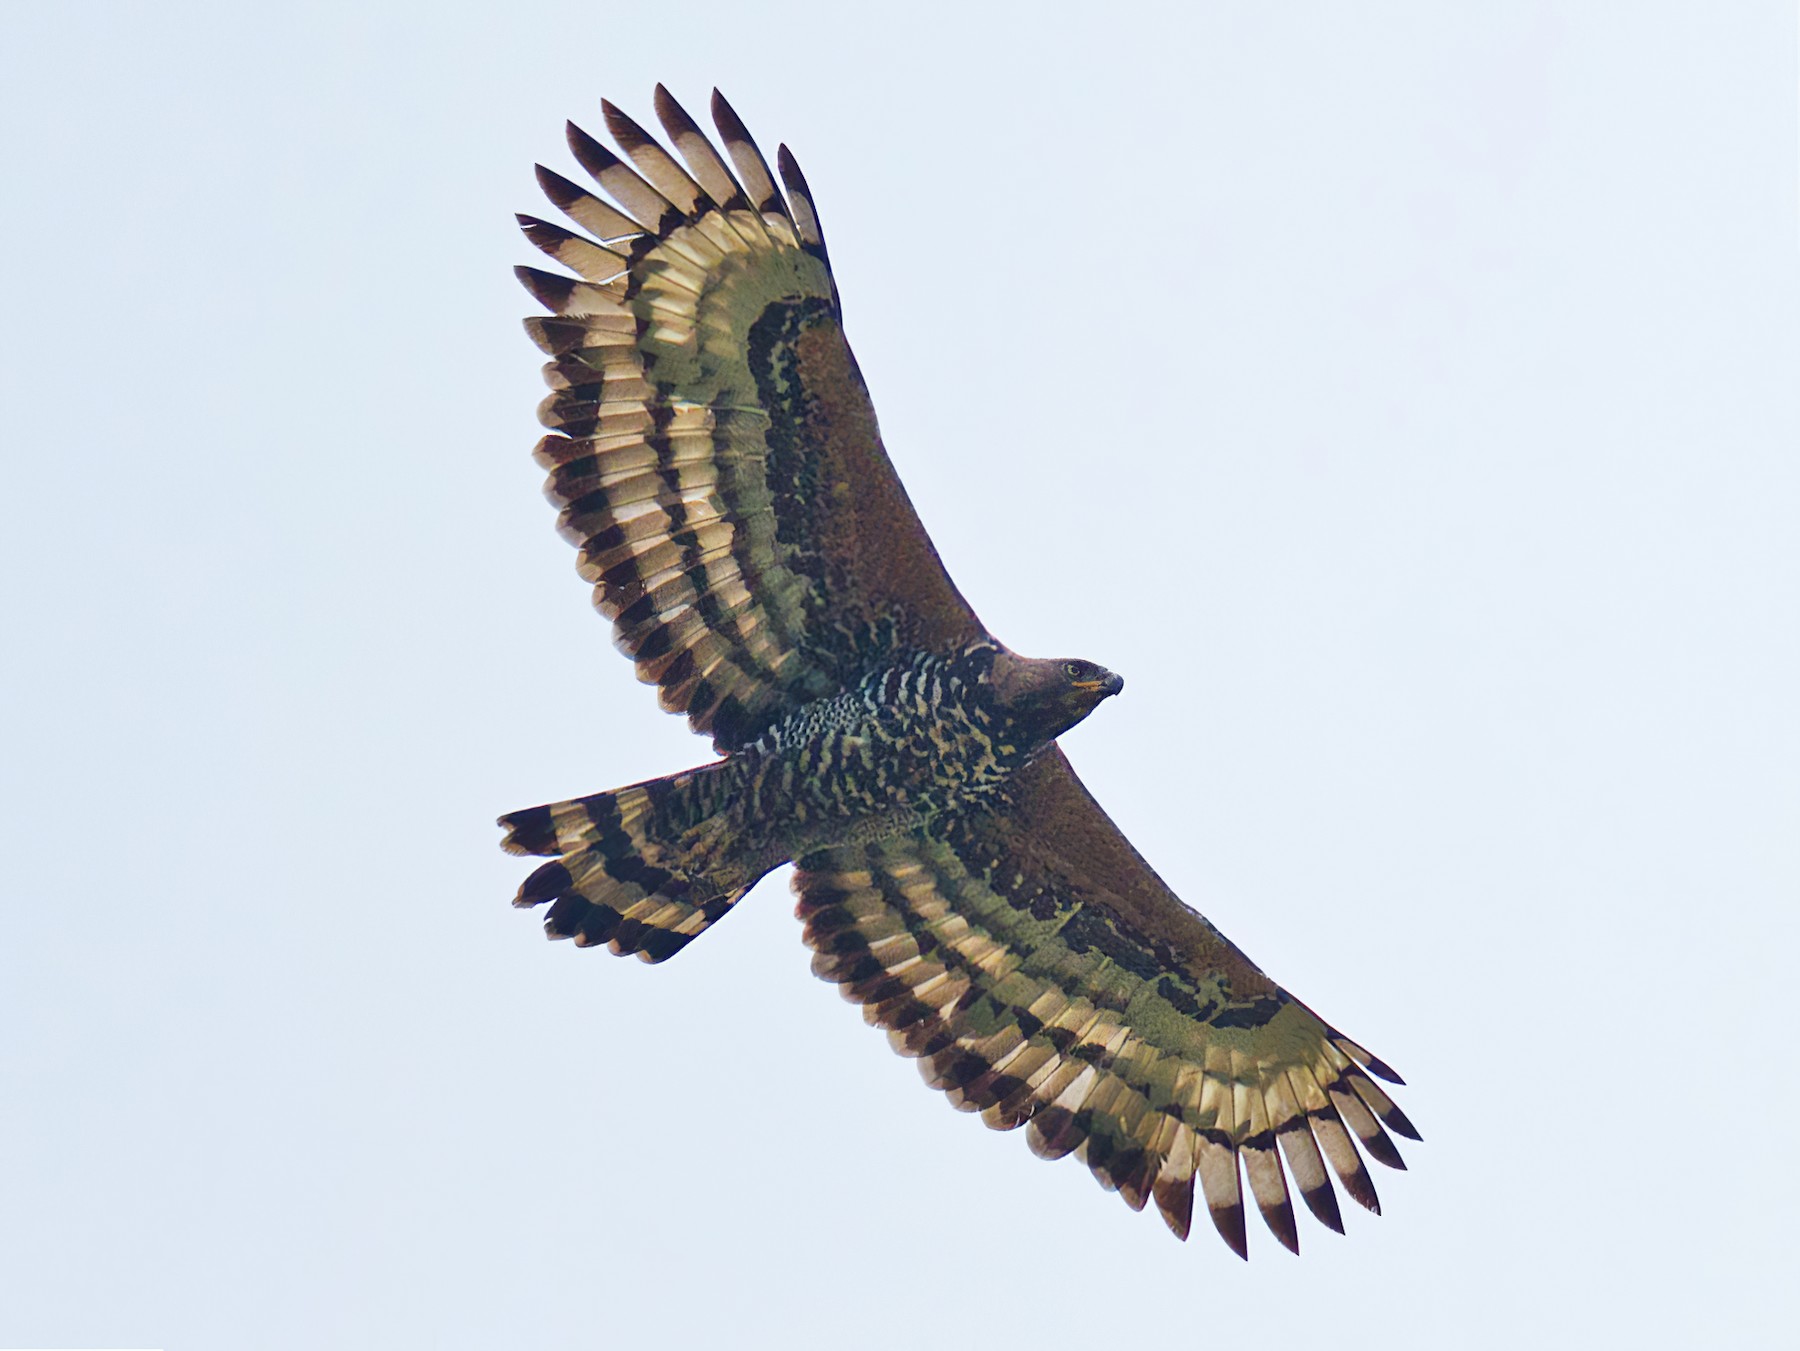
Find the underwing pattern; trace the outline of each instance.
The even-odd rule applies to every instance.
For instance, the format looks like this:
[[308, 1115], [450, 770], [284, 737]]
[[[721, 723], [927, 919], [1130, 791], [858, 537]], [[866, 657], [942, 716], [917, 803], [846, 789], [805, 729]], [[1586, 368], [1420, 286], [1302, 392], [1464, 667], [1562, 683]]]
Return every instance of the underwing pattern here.
[[1342, 1231], [1337, 1189], [1378, 1210], [1365, 1158], [1403, 1168], [1393, 1136], [1419, 1137], [1378, 1081], [1401, 1082], [1391, 1069], [1281, 988], [1159, 879], [1081, 784], [1055, 740], [1123, 684], [1091, 661], [1023, 659], [990, 635], [951, 582], [893, 470], [852, 353], [811, 190], [784, 146], [774, 173], [729, 104], [714, 92], [714, 141], [659, 85], [654, 106], [673, 153], [609, 102], [602, 109], [618, 153], [571, 124], [569, 146], [603, 196], [540, 166], [543, 191], [578, 230], [522, 215], [525, 235], [568, 272], [518, 269], [547, 312], [526, 322], [548, 359], [537, 457], [582, 573], [637, 673], [723, 757], [689, 772], [503, 816], [508, 851], [542, 857], [514, 903], [544, 909], [548, 935], [661, 962], [710, 929], [770, 870], [789, 861], [815, 972], [838, 985], [953, 1104], [999, 1129], [1023, 1128], [1032, 1150], [1049, 1159], [1072, 1154], [1137, 1210], [1152, 1202], [1175, 1235], [1188, 1236], [1196, 1197], [1232, 1250], [1247, 1256], [1246, 1193], [1282, 1245], [1299, 1250], [1292, 1192], [1325, 1226]]

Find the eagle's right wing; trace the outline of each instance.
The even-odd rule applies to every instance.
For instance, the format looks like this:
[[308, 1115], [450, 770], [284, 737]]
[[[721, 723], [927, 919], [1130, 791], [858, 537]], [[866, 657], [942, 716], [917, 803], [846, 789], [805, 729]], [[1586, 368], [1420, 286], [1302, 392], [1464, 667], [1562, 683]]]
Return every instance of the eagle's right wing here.
[[1009, 784], [1003, 806], [942, 820], [910, 835], [818, 851], [800, 860], [794, 883], [816, 974], [836, 982], [954, 1104], [1002, 1130], [1027, 1125], [1031, 1147], [1046, 1158], [1077, 1152], [1100, 1181], [1138, 1208], [1152, 1197], [1173, 1232], [1186, 1238], [1197, 1183], [1220, 1235], [1242, 1256], [1247, 1252], [1240, 1168], [1269, 1228], [1295, 1252], [1298, 1240], [1282, 1159], [1308, 1207], [1327, 1226], [1342, 1231], [1330, 1172], [1361, 1205], [1378, 1210], [1376, 1193], [1352, 1137], [1370, 1157], [1395, 1168], [1405, 1166], [1383, 1126], [1411, 1139], [1418, 1133], [1370, 1075], [1400, 1082], [1394, 1072], [1281, 989], [1158, 878], [1083, 787], [1059, 749], [1054, 747]]
[[533, 339], [551, 356], [541, 420], [556, 431], [537, 446], [563, 534], [581, 548], [579, 567], [642, 679], [660, 686], [660, 702], [727, 750], [747, 742], [796, 704], [838, 691], [897, 650], [953, 648], [983, 635], [982, 626], [947, 576], [882, 447], [872, 406], [847, 342], [817, 216], [804, 180], [784, 146], [778, 159], [786, 200], [736, 114], [715, 91], [712, 111], [736, 172], [660, 85], [656, 112], [686, 167], [611, 104], [602, 105], [609, 129], [635, 170], [573, 125], [568, 131], [573, 152], [617, 206], [540, 167], [539, 179], [550, 199], [594, 239], [528, 216], [519, 218], [530, 240], [583, 280], [522, 267], [518, 275], [553, 314], [526, 321]]

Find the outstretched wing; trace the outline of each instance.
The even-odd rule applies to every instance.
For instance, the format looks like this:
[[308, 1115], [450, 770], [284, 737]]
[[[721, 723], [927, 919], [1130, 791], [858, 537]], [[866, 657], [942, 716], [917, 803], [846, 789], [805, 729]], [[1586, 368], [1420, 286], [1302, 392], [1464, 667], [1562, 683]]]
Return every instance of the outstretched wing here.
[[1003, 807], [875, 843], [822, 850], [801, 860], [795, 883], [816, 974], [836, 982], [954, 1104], [1002, 1130], [1025, 1125], [1032, 1150], [1049, 1159], [1077, 1152], [1101, 1183], [1140, 1209], [1150, 1197], [1179, 1238], [1188, 1234], [1196, 1177], [1215, 1226], [1239, 1256], [1247, 1255], [1241, 1176], [1277, 1239], [1296, 1252], [1298, 1241], [1282, 1160], [1309, 1208], [1327, 1226], [1343, 1231], [1326, 1161], [1354, 1200], [1378, 1211], [1376, 1192], [1351, 1137], [1373, 1158], [1396, 1169], [1405, 1166], [1382, 1124], [1409, 1139], [1419, 1135], [1370, 1074], [1398, 1083], [1398, 1076], [1273, 983], [1200, 915], [1181, 903], [1127, 842], [1054, 747], [1018, 776]]
[[563, 534], [581, 548], [579, 566], [642, 680], [660, 686], [659, 701], [727, 750], [749, 741], [795, 704], [840, 690], [895, 650], [959, 646], [984, 631], [946, 574], [882, 447], [871, 402], [842, 331], [840, 309], [810, 192], [785, 146], [778, 157], [786, 200], [735, 113], [715, 91], [712, 112], [736, 172], [661, 85], [655, 108], [684, 165], [611, 104], [602, 105], [607, 125], [632, 167], [576, 127], [568, 128], [572, 151], [617, 206], [540, 167], [543, 190], [591, 238], [531, 217], [519, 217], [529, 239], [582, 279], [521, 267], [518, 275], [553, 315], [527, 320], [530, 335], [551, 357], [540, 419], [555, 431], [536, 447]]

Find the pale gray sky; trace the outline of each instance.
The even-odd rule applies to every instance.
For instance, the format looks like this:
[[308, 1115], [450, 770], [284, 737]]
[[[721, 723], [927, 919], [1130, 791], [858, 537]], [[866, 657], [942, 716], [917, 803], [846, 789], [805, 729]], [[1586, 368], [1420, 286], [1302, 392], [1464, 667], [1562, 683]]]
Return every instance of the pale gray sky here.
[[[868, 7], [845, 5], [8, 5], [0, 15], [5, 641], [0, 1055], [0, 1345], [200, 1348], [1073, 1345], [1319, 1342], [1377, 1348], [1782, 1345], [1794, 1326], [1795, 908], [1800, 896], [1800, 282], [1793, 5], [1498, 3]], [[551, 944], [506, 903], [526, 867], [497, 850], [497, 812], [682, 768], [707, 756], [614, 655], [528, 460], [540, 387], [510, 264], [536, 260], [509, 213], [539, 209], [531, 161], [571, 168], [559, 127], [611, 97], [643, 116], [658, 78], [694, 107], [719, 83], [766, 146], [792, 144], [817, 192], [854, 342], [900, 471], [966, 595], [1015, 648], [1101, 659], [1130, 685], [1067, 743], [1087, 781], [1165, 877], [1289, 987], [1408, 1076], [1400, 1101], [1427, 1137], [1343, 1239], [1310, 1225], [1297, 1260], [1258, 1230], [1247, 1267], [1203, 1229], [1184, 1247], [1089, 1180], [950, 1110], [808, 966], [781, 873], [701, 943], [657, 969]]]

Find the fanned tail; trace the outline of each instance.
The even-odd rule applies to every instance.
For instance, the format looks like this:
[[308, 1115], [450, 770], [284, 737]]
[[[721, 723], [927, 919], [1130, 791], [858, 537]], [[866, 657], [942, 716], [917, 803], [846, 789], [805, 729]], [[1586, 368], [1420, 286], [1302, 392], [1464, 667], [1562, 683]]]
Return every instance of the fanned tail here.
[[548, 903], [544, 926], [548, 938], [572, 938], [580, 948], [604, 944], [615, 954], [635, 953], [643, 960], [657, 963], [675, 954], [724, 915], [775, 863], [759, 861], [754, 843], [741, 839], [729, 810], [728, 764], [723, 763], [607, 792], [516, 811], [498, 819], [506, 833], [501, 845], [510, 853], [551, 857], [524, 881], [512, 903], [525, 909]]

